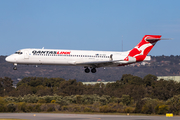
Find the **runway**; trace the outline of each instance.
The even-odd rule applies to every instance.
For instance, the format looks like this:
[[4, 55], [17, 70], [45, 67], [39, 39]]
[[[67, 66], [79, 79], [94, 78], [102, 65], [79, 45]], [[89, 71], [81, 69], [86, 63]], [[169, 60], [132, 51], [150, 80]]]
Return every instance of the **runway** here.
[[14, 118], [21, 119], [38, 120], [180, 120], [180, 117], [166, 117], [165, 115], [163, 116], [144, 116], [128, 115], [130, 116], [122, 115], [104, 115], [82, 114], [71, 114], [55, 113], [0, 113], [0, 118]]

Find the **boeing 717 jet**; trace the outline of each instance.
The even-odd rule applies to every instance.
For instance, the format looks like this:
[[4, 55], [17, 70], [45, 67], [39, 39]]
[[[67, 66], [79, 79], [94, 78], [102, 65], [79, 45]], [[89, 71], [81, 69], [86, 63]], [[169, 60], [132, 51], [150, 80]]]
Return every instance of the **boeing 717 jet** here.
[[52, 49], [43, 49], [45, 48], [39, 49], [22, 49], [9, 56], [5, 59], [6, 61], [14, 64], [13, 70], [17, 70], [17, 64], [36, 65], [54, 65], [75, 66], [82, 66], [86, 69], [84, 69], [85, 73], [90, 73], [88, 72], [96, 73], [96, 68], [103, 67], [110, 67], [123, 66], [134, 63], [139, 62], [146, 61], [150, 61], [150, 56], [147, 56], [150, 51], [159, 40], [161, 40], [161, 35], [145, 35], [142, 39], [140, 43], [136, 45], [133, 49], [125, 52], [104, 51], [94, 51], [76, 50], [72, 50]]

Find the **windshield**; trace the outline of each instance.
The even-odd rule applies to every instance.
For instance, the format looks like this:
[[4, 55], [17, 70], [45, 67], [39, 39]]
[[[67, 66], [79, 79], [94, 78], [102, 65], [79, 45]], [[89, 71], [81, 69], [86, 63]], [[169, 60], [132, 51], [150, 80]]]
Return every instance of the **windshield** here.
[[16, 54], [22, 54], [22, 52], [18, 51], [16, 52], [14, 53]]

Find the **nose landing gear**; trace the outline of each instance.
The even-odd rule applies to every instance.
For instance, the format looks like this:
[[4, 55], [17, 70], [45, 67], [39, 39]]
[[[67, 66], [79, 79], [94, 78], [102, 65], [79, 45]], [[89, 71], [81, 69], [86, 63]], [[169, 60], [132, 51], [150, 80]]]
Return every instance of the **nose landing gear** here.
[[17, 70], [17, 66], [15, 66], [14, 65], [13, 70]]
[[17, 70], [17, 63], [14, 63], [14, 65], [13, 70]]

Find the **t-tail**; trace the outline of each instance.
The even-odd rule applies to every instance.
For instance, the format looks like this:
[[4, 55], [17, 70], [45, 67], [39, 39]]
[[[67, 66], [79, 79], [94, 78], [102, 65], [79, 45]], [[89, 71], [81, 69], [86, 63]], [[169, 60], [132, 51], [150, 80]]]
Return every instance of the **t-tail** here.
[[139, 44], [137, 45], [131, 50], [130, 51], [128, 54], [128, 56], [123, 60], [128, 61], [137, 62], [144, 61], [147, 55], [154, 46], [155, 45], [157, 41], [161, 40], [161, 35], [145, 35]]

